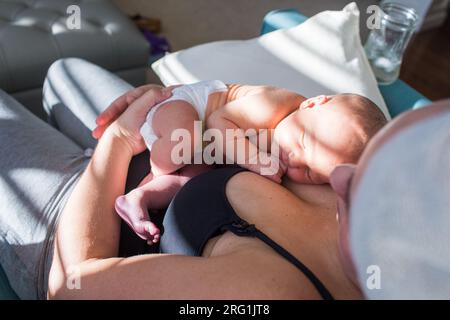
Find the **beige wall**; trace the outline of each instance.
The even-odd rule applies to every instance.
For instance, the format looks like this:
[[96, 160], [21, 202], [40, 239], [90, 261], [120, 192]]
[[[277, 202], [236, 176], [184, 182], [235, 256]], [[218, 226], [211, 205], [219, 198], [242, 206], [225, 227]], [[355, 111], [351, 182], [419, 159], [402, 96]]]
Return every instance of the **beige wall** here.
[[[329, 9], [336, 10], [341, 9], [352, 0], [113, 0], [127, 14], [134, 14], [138, 13], [142, 15], [161, 19], [163, 27], [163, 32], [168, 38], [174, 50], [178, 50], [199, 44], [216, 40], [235, 39], [247, 39], [258, 35], [264, 15], [271, 10], [283, 8], [296, 8], [306, 15], [310, 16], [320, 11]], [[368, 5], [379, 2], [375, 0], [361, 0], [357, 2], [363, 15]], [[366, 35], [366, 28], [362, 27], [361, 32], [364, 39]]]

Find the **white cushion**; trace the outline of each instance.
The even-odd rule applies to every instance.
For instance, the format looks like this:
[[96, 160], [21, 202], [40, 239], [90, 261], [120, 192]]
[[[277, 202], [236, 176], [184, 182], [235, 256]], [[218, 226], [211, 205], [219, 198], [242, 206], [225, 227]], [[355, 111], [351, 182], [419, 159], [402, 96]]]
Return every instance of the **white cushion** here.
[[166, 55], [151, 66], [165, 85], [184, 84], [205, 80], [219, 79], [227, 83], [251, 84], [256, 85], [260, 84], [271, 85], [288, 89], [308, 97], [324, 94], [349, 93], [356, 93], [367, 97], [377, 104], [389, 120], [390, 118], [388, 110], [380, 92], [361, 43], [359, 32], [359, 11], [355, 3], [351, 3], [341, 11], [324, 11], [312, 17], [305, 22], [293, 28], [278, 30], [253, 39], [242, 41], [223, 41], [208, 43]]

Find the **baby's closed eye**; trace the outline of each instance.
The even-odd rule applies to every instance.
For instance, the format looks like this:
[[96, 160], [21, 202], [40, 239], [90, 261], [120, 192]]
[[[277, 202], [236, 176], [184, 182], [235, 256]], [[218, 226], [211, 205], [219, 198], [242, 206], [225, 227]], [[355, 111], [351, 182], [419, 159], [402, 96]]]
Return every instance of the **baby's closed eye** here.
[[306, 148], [305, 141], [306, 131], [303, 131], [303, 134], [301, 135], [300, 144], [301, 148], [305, 150]]

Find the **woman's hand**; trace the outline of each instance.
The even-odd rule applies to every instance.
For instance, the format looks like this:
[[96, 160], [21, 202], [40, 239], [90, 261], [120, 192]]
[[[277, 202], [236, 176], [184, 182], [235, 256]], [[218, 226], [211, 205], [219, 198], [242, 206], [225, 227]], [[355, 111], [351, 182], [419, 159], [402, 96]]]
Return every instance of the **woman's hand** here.
[[[93, 132], [93, 136], [99, 138], [104, 134], [110, 137], [117, 138], [124, 143], [129, 149], [132, 155], [138, 154], [145, 150], [145, 145], [142, 137], [140, 133], [140, 129], [143, 124], [150, 109], [155, 105], [165, 100], [171, 96], [171, 88], [162, 88], [158, 86], [152, 86], [143, 94], [137, 98], [128, 100], [126, 95], [119, 98], [100, 115], [97, 119], [98, 126]], [[133, 101], [130, 105], [124, 100]]]
[[142, 96], [147, 92], [151, 90], [160, 90], [164, 88], [162, 86], [150, 84], [139, 87], [129, 91], [121, 96], [111, 103], [103, 112], [99, 114], [96, 120], [97, 127], [92, 131], [92, 136], [97, 139], [100, 139], [107, 127], [112, 123], [135, 101]]

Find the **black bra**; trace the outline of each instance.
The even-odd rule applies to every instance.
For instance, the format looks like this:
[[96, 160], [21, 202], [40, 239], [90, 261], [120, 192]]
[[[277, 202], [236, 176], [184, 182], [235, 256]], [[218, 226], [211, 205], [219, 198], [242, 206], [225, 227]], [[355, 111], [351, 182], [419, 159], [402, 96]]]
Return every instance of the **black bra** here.
[[168, 253], [192, 256], [201, 256], [204, 247], [208, 240], [217, 235], [229, 231], [238, 236], [255, 237], [264, 242], [300, 270], [312, 283], [324, 300], [333, 300], [333, 297], [323, 284], [310, 269], [286, 250], [254, 226], [239, 217], [230, 204], [226, 196], [225, 189], [228, 180], [235, 175], [246, 170], [238, 167], [228, 167], [210, 171], [191, 179], [178, 193], [168, 208], [163, 221], [163, 232], [160, 243], [160, 249], [162, 253]]

